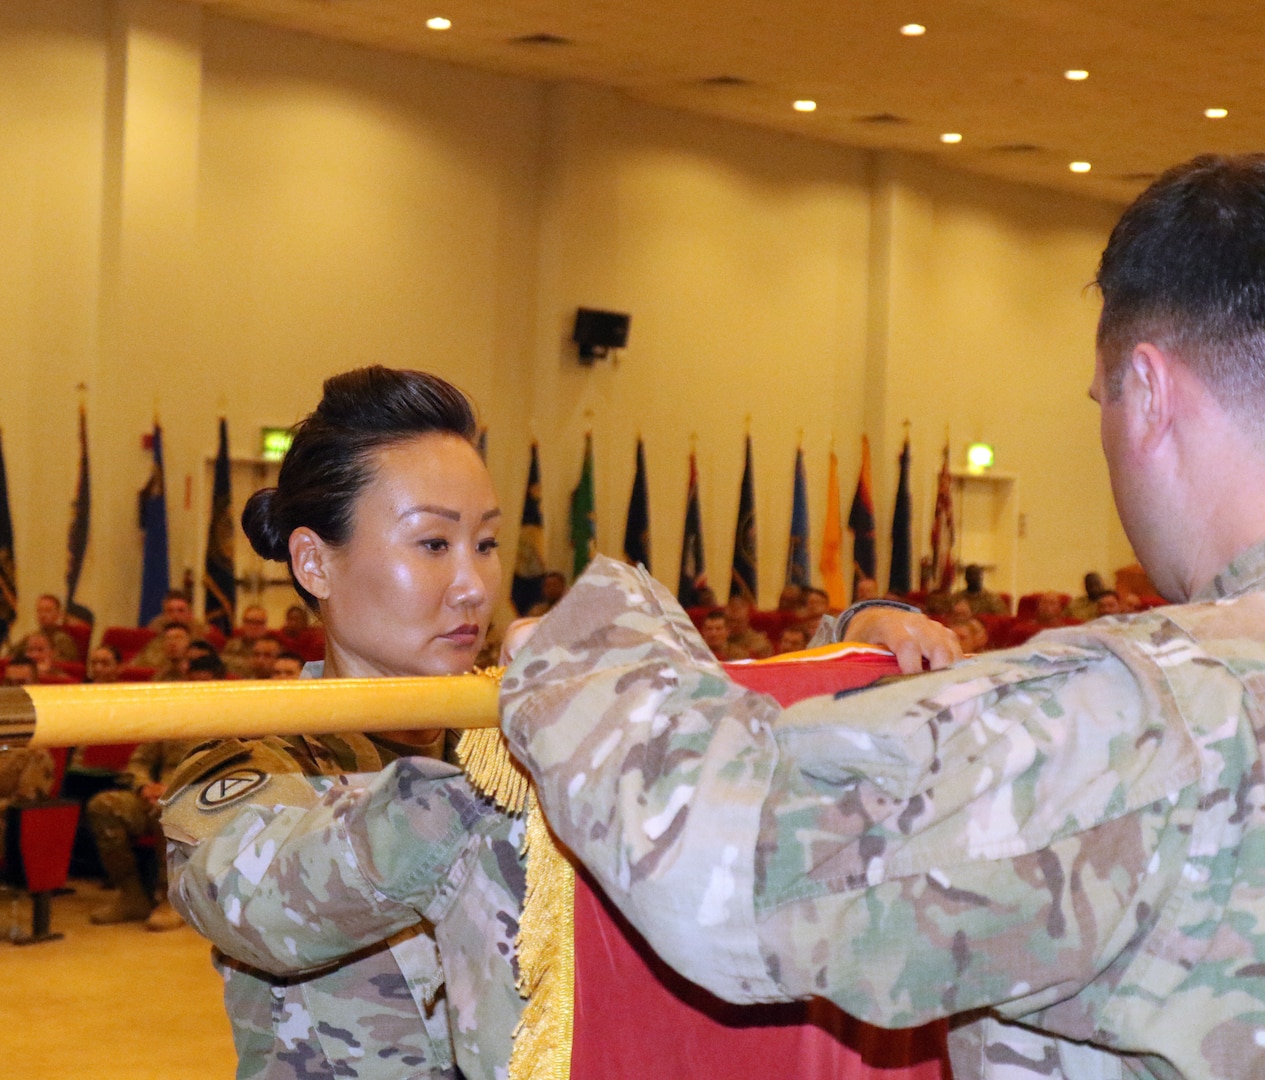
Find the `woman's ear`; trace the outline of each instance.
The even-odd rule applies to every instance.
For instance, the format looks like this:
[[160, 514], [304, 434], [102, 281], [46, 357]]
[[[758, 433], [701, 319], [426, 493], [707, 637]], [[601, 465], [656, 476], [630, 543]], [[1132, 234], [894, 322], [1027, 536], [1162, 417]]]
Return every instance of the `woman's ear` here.
[[331, 594], [331, 559], [332, 549], [309, 527], [299, 527], [291, 533], [288, 544], [292, 571], [299, 584], [310, 594], [319, 600], [328, 599]]

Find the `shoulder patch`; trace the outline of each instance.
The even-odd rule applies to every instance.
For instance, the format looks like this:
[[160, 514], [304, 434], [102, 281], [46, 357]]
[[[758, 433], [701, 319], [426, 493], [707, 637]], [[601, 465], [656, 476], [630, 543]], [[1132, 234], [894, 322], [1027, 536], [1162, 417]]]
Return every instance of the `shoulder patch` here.
[[204, 786], [197, 796], [196, 804], [201, 811], [214, 811], [248, 796], [257, 791], [268, 782], [269, 776], [261, 770], [250, 768], [239, 768], [218, 776]]

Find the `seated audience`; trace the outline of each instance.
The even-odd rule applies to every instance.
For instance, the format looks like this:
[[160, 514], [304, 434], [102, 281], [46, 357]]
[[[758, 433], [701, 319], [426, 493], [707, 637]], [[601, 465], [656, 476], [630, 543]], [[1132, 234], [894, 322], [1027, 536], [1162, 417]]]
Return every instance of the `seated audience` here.
[[811, 641], [821, 623], [822, 616], [829, 611], [829, 596], [823, 589], [812, 587], [803, 590], [803, 605], [799, 613], [799, 620]]
[[1096, 602], [1096, 616], [1119, 614], [1124, 610], [1120, 597], [1115, 590], [1107, 589], [1100, 593]]
[[302, 605], [293, 605], [287, 609], [283, 625], [280, 632], [289, 639], [296, 640], [309, 628], [310, 616], [308, 609]]
[[[165, 846], [165, 842], [159, 823], [159, 802], [184, 756], [201, 740], [162, 740], [138, 745], [129, 759], [124, 779], [129, 789], [99, 792], [87, 803], [87, 815], [103, 867], [112, 885], [118, 890], [117, 895], [89, 916], [97, 925], [144, 920], [147, 929], [158, 931], [176, 928], [184, 924], [167, 903]], [[152, 891], [143, 883], [133, 842], [144, 836], [154, 836], [159, 854], [157, 887]]]
[[1098, 617], [1097, 602], [1100, 596], [1107, 590], [1100, 575], [1096, 572], [1088, 572], [1084, 578], [1085, 594], [1072, 600], [1068, 605], [1064, 614], [1069, 618], [1085, 621]]
[[1034, 621], [1042, 628], [1068, 625], [1068, 620], [1064, 615], [1063, 599], [1058, 592], [1047, 591], [1038, 595], [1036, 612]]
[[762, 659], [773, 655], [773, 648], [767, 636], [761, 632], [753, 629], [750, 625], [751, 603], [744, 596], [732, 596], [724, 610], [728, 628], [728, 640], [730, 659]]
[[108, 684], [117, 682], [121, 665], [120, 656], [117, 649], [113, 646], [108, 644], [102, 644], [91, 650], [88, 659], [87, 670], [88, 682], [95, 684]]
[[949, 626], [959, 638], [964, 654], [969, 655], [980, 653], [987, 649], [989, 641], [987, 629], [979, 619], [971, 615], [964, 617], [955, 617], [950, 620]]
[[964, 571], [966, 586], [950, 598], [953, 603], [964, 600], [969, 604], [972, 615], [987, 614], [1009, 614], [1008, 605], [1002, 597], [985, 589], [983, 584], [984, 568], [978, 564], [969, 564]]
[[33, 685], [38, 682], [38, 674], [36, 662], [23, 653], [18, 653], [8, 660], [4, 675], [4, 686], [20, 686]]
[[47, 634], [42, 631], [37, 631], [26, 636], [25, 646], [22, 652], [36, 665], [37, 679], [61, 674], [56, 668], [53, 647]]
[[705, 642], [718, 660], [724, 661], [735, 659], [730, 653], [730, 648], [728, 639], [729, 633], [725, 610], [720, 608], [714, 608], [705, 615], [700, 627], [700, 632]]
[[[201, 652], [196, 655], [187, 655], [185, 665], [185, 680], [190, 681], [215, 681], [224, 679], [227, 673], [226, 668], [219, 656], [212, 650], [205, 652]], [[189, 654], [193, 654], [193, 645], [191, 645]]]
[[801, 651], [807, 648], [809, 639], [803, 627], [798, 622], [784, 627], [778, 639], [777, 654], [782, 654]]
[[794, 613], [803, 605], [803, 590], [801, 586], [794, 584], [787, 584], [783, 588], [779, 596], [777, 607], [778, 611]]
[[226, 643], [220, 655], [227, 669], [239, 677], [249, 677], [251, 666], [251, 653], [255, 642], [268, 634], [267, 613], [261, 605], [249, 605], [242, 613], [240, 624]]
[[0, 746], [0, 862], [5, 859], [5, 834], [7, 830], [4, 826], [8, 807], [14, 803], [35, 801], [48, 798], [52, 792], [55, 776], [54, 760], [48, 750], [40, 748]]
[[291, 651], [282, 651], [273, 662], [272, 673], [272, 679], [296, 679], [300, 677], [305, 662], [301, 656]]

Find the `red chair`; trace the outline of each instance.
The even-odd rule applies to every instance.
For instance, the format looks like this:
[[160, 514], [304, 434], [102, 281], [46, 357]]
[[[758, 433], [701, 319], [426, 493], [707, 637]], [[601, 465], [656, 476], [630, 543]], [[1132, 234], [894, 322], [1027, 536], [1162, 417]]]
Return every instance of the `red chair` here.
[[323, 626], [315, 626], [303, 631], [297, 639], [295, 651], [307, 662], [323, 660], [325, 655], [325, 632]]
[[51, 932], [51, 899], [54, 891], [65, 885], [80, 811], [78, 803], [72, 800], [53, 799], [45, 801], [11, 804], [6, 813], [6, 849], [5, 880], [12, 886], [30, 893], [33, 901], [31, 934], [12, 939], [14, 944], [23, 945], [60, 939], [64, 935]]
[[203, 636], [206, 641], [219, 653], [223, 651], [227, 639], [221, 630], [214, 625], [210, 625]]
[[83, 682], [86, 672], [86, 667], [83, 662], [73, 661], [54, 661], [54, 665], [60, 673], [77, 682]]
[[95, 744], [79, 747], [79, 763], [83, 768], [101, 769], [117, 772], [124, 770], [137, 743], [122, 743], [118, 744]]
[[100, 644], [113, 646], [118, 652], [122, 663], [126, 663], [135, 657], [155, 636], [155, 632], [146, 627], [128, 627], [112, 626], [105, 629]]
[[156, 668], [140, 665], [128, 665], [120, 669], [118, 678], [120, 682], [145, 682], [152, 681], [156, 672]]

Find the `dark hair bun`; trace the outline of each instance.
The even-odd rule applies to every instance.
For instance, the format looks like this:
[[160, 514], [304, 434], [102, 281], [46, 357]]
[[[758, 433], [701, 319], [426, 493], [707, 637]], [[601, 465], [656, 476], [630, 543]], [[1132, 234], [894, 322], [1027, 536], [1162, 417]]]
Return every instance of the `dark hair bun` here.
[[243, 510], [241, 521], [243, 531], [255, 552], [265, 559], [282, 562], [289, 562], [288, 536], [275, 518], [274, 507], [277, 490], [274, 486], [256, 491], [248, 500]]

